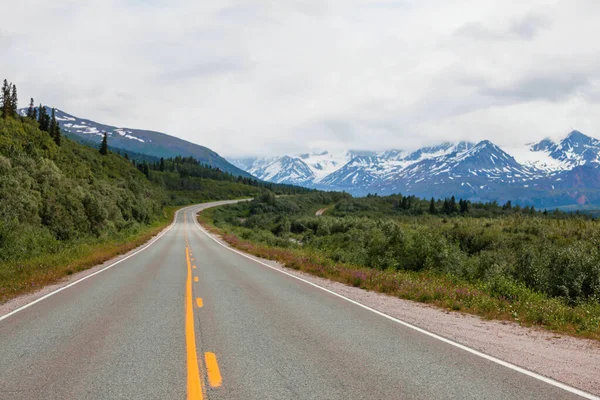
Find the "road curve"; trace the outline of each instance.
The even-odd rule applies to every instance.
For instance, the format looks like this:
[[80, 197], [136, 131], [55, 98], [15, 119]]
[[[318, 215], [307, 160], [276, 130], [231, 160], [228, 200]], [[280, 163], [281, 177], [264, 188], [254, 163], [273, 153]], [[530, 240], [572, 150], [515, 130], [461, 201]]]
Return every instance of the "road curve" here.
[[326, 208], [322, 208], [316, 211], [315, 215], [318, 216], [322, 216], [325, 212], [326, 210], [327, 212], [328, 207], [324, 207]]
[[180, 210], [172, 228], [150, 246], [116, 265], [51, 296], [0, 321], [0, 399], [379, 399], [579, 399], [578, 395], [504, 366], [400, 324], [316, 287], [262, 265], [223, 247], [198, 228], [194, 221], [195, 211], [216, 204], [211, 203]]

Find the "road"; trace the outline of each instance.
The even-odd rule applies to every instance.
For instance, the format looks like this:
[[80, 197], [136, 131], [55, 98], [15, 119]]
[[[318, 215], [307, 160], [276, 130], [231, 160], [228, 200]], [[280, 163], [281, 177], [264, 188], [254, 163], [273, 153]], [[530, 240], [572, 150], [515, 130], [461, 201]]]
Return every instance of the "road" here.
[[328, 207], [324, 207], [326, 208], [322, 208], [316, 211], [315, 215], [318, 216], [322, 216], [325, 212], [326, 210], [327, 212]]
[[148, 247], [118, 264], [26, 308], [0, 320], [0, 399], [398, 399], [578, 399], [578, 395], [418, 331], [326, 291], [249, 259], [222, 246], [201, 230], [194, 221], [194, 213], [204, 205], [185, 209], [178, 213], [171, 229]]

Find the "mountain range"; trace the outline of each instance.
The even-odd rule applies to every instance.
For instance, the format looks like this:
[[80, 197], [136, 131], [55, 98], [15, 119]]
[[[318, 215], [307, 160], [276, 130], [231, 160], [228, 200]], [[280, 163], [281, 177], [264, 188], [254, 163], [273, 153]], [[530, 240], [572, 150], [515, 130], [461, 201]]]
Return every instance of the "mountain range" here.
[[[201, 162], [237, 176], [253, 177], [245, 171], [233, 165], [214, 151], [206, 147], [189, 142], [179, 138], [155, 131], [117, 127], [100, 123], [87, 119], [77, 117], [56, 108], [56, 118], [64, 135], [74, 140], [88, 144], [100, 144], [104, 134], [107, 134], [108, 142], [111, 147], [160, 158], [161, 157], [167, 158], [179, 156], [196, 158]], [[19, 113], [23, 116], [27, 114], [27, 109], [20, 109]], [[46, 107], [49, 114], [51, 112], [50, 108]]]
[[[545, 208], [600, 208], [600, 141], [575, 130], [560, 140], [547, 139], [517, 147], [500, 147], [487, 140], [476, 143], [468, 142], [448, 142], [411, 151], [396, 149], [376, 152], [351, 150], [336, 152], [307, 153], [272, 157], [257, 157], [226, 160], [211, 149], [163, 133], [147, 130], [117, 127], [74, 116], [57, 109], [56, 118], [66, 136], [87, 144], [98, 145], [106, 132], [110, 147], [153, 157], [191, 156], [206, 164], [235, 175], [324, 190], [346, 191], [359, 197], [372, 193], [383, 195], [398, 193], [440, 198], [452, 196], [477, 201], [505, 201]], [[21, 109], [20, 114], [25, 115], [27, 109]]]
[[328, 190], [341, 190], [360, 196], [373, 192], [382, 195], [398, 193], [437, 198], [454, 196], [477, 201], [509, 201], [539, 207], [559, 207], [563, 206], [590, 207], [600, 203], [600, 141], [577, 131], [573, 131], [561, 140], [555, 141], [549, 139], [519, 147], [502, 148], [487, 140], [476, 143], [462, 141], [454, 143], [448, 142], [410, 152], [396, 149], [378, 152], [360, 151], [345, 151], [337, 153], [323, 152], [312, 154], [288, 155], [278, 157], [234, 159], [230, 160], [234, 165], [264, 180], [280, 183], [293, 184]]

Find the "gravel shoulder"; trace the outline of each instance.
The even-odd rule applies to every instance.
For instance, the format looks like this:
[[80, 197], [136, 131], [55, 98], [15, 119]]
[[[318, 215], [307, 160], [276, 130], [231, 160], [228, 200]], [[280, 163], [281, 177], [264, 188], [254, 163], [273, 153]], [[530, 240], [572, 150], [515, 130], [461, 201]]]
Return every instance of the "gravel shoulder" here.
[[[590, 393], [600, 396], [600, 342], [557, 334], [542, 329], [521, 326], [513, 322], [485, 320], [477, 316], [445, 310], [428, 305], [369, 291], [311, 275], [303, 272], [283, 267], [280, 263], [247, 254], [248, 256], [323, 287], [391, 316], [484, 353]], [[210, 234], [224, 245], [231, 247], [218, 236]]]

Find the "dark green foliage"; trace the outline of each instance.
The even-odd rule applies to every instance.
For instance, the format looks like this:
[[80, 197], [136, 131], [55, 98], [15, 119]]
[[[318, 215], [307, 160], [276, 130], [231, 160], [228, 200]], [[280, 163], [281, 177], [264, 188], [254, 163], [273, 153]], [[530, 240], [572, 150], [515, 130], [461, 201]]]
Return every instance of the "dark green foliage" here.
[[104, 156], [108, 154], [108, 148], [107, 135], [105, 132], [99, 149], [99, 153]]
[[1, 96], [2, 103], [1, 107], [2, 113], [2, 117], [7, 119], [10, 115], [10, 108], [11, 110], [10, 101], [10, 87], [8, 81], [4, 79]]
[[56, 109], [52, 108], [51, 117], [49, 128], [49, 133], [51, 138], [52, 137], [55, 143], [59, 146], [60, 146], [61, 140], [61, 134], [60, 127], [56, 119], [55, 110]]
[[[373, 195], [362, 198], [348, 198], [335, 204], [328, 214], [334, 216], [345, 216], [349, 215], [373, 217], [396, 216], [416, 216], [425, 214], [455, 216], [459, 215], [481, 218], [492, 218], [526, 214], [539, 216], [548, 215], [547, 210], [545, 213], [537, 211], [534, 207], [512, 207], [509, 202], [503, 206], [499, 206], [496, 202], [480, 203], [460, 199], [457, 204], [455, 199], [449, 198], [436, 200], [432, 198], [429, 200], [421, 199], [415, 196], [405, 196], [398, 194], [389, 196], [377, 196]], [[553, 218], [569, 219], [577, 215], [556, 210], [552, 215]], [[591, 218], [591, 213], [580, 214], [580, 218]]]
[[168, 199], [162, 188], [153, 185], [128, 162], [117, 155], [101, 156], [94, 150], [65, 139], [60, 148], [48, 134], [39, 130], [36, 122], [28, 118], [0, 120], [0, 264], [59, 252], [64, 247], [76, 243], [96, 240], [128, 232], [134, 232], [142, 226], [162, 218], [164, 205]]
[[429, 213], [433, 215], [437, 214], [436, 206], [435, 203], [435, 199], [432, 197], [430, 201], [429, 209]]
[[[298, 196], [277, 198], [267, 193], [250, 202], [216, 209], [213, 215], [217, 226], [228, 226], [244, 238], [278, 247], [299, 248], [320, 253], [332, 261], [384, 270], [390, 269], [408, 271], [433, 271], [485, 286], [499, 297], [521, 296], [525, 287], [548, 296], [559, 298], [571, 305], [600, 300], [600, 224], [589, 217], [560, 213], [545, 215], [529, 207], [501, 207], [494, 203], [472, 203], [451, 198], [436, 202], [398, 195], [386, 197], [372, 196], [356, 199], [337, 193], [316, 193]], [[316, 210], [335, 203], [326, 216], [318, 217], [314, 214]], [[444, 210], [441, 216], [432, 216], [430, 212], [436, 209]]]
[[10, 100], [10, 105], [11, 109], [10, 112], [10, 116], [15, 117], [17, 117], [18, 113], [18, 100], [16, 84], [15, 86], [13, 83], [12, 88]]
[[36, 120], [37, 120], [37, 110], [35, 106], [34, 99], [32, 98], [31, 97], [30, 102], [26, 116], [31, 119]]
[[4, 118], [13, 118], [17, 117], [18, 100], [17, 93], [17, 89], [15, 85], [11, 83], [4, 79], [1, 96], [2, 106], [1, 104], [2, 116]]
[[46, 108], [41, 104], [40, 105], [38, 109], [38, 121], [40, 130], [47, 132], [49, 132], [50, 128], [50, 117], [47, 112]]
[[224, 181], [238, 184], [247, 187], [249, 186], [257, 189], [250, 192], [257, 193], [267, 190], [279, 195], [287, 194], [285, 195], [304, 193], [308, 193], [314, 190], [291, 185], [277, 184], [272, 183], [235, 175], [210, 166], [202, 163], [192, 157], [179, 157], [167, 159], [146, 159], [136, 165], [142, 172], [156, 181], [161, 181], [167, 189], [178, 191], [200, 190], [203, 184], [197, 179]]

